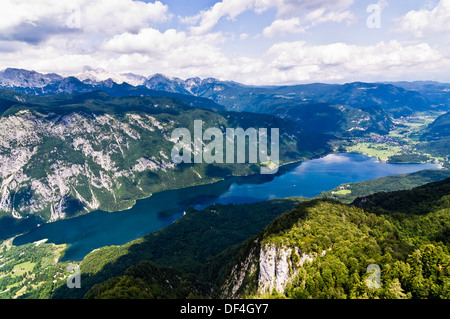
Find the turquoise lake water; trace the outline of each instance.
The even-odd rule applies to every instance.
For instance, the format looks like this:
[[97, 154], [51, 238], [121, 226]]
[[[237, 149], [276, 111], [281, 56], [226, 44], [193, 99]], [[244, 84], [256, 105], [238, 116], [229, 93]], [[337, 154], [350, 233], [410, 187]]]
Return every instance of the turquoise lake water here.
[[98, 211], [74, 218], [41, 225], [28, 233], [16, 238], [13, 243], [19, 245], [47, 238], [49, 242], [60, 244], [64, 243], [69, 245], [62, 260], [80, 261], [92, 250], [105, 246], [123, 244], [169, 225], [182, 216], [186, 207], [193, 207], [200, 209], [215, 203], [229, 204], [249, 203], [273, 199], [297, 196], [304, 197], [313, 197], [345, 183], [359, 182], [385, 176], [410, 173], [426, 169], [438, 169], [438, 164], [391, 164], [378, 162], [373, 158], [360, 154], [346, 154], [334, 154], [318, 159], [311, 160], [281, 168], [277, 175], [259, 175], [244, 177], [234, 177], [209, 185], [198, 186], [177, 190], [173, 190], [155, 194], [149, 198], [137, 201], [136, 205], [129, 210], [111, 213], [102, 211]]

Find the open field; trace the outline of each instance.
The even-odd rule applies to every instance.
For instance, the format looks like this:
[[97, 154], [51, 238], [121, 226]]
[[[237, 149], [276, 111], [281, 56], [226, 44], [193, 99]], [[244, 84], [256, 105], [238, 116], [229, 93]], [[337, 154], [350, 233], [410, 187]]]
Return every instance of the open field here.
[[48, 244], [43, 241], [28, 244], [21, 246], [16, 246], [12, 245], [12, 238], [0, 243], [0, 299], [15, 299], [35, 291], [37, 287], [46, 286], [45, 290], [49, 292], [53, 289], [54, 285], [63, 283], [67, 275], [66, 270], [67, 264], [59, 261], [67, 245], [62, 245]]
[[418, 151], [417, 147], [421, 142], [419, 138], [421, 130], [422, 131], [439, 116], [442, 115], [439, 113], [420, 113], [412, 117], [399, 118], [394, 120], [397, 126], [388, 135], [384, 136], [376, 135], [374, 134], [369, 137], [351, 141], [351, 145], [345, 147], [347, 152], [361, 153], [376, 158], [381, 161], [386, 162], [391, 156], [414, 154], [419, 156], [424, 155], [428, 157], [430, 161], [445, 162], [444, 157], [438, 157]]
[[361, 153], [372, 157], [377, 158], [381, 161], [386, 162], [388, 158], [392, 156], [401, 154], [401, 147], [397, 146], [393, 146], [383, 143], [378, 144], [376, 143], [359, 143], [349, 147], [347, 149], [348, 152]]
[[12, 275], [16, 277], [21, 276], [22, 276], [28, 272], [30, 272], [31, 273], [36, 263], [33, 263], [28, 261], [26, 262], [25, 262], [15, 265], [12, 271]]

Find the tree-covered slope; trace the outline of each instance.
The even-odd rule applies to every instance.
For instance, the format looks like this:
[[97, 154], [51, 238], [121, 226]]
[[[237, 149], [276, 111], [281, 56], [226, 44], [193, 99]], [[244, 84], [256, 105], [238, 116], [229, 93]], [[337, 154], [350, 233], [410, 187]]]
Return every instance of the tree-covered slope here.
[[[252, 204], [230, 205], [214, 205], [201, 211], [191, 209], [186, 211], [185, 215], [169, 226], [125, 245], [105, 247], [99, 249], [86, 256], [81, 263], [82, 289], [68, 289], [64, 284], [57, 288], [52, 295], [53, 298], [81, 298], [93, 287], [114, 277], [124, 275], [127, 268], [136, 265], [142, 261], [149, 260], [159, 267], [170, 267], [179, 272], [190, 274], [201, 284], [202, 294], [207, 295], [211, 288], [206, 275], [204, 267], [210, 259], [227, 248], [240, 243], [257, 234], [276, 217], [293, 208], [306, 199], [294, 198]], [[113, 290], [116, 285], [109, 281], [106, 286], [98, 286], [88, 294], [92, 297], [99, 297], [109, 290]]]
[[426, 129], [418, 134], [419, 142], [416, 147], [418, 151], [426, 154], [430, 154], [435, 157], [441, 158], [443, 162], [444, 161], [448, 161], [450, 157], [450, 113], [445, 113], [439, 117], [425, 128]]
[[[359, 199], [351, 206], [330, 201], [318, 200], [306, 203], [279, 217], [258, 236], [243, 245], [235, 260], [219, 287], [217, 296], [224, 297], [344, 298], [450, 298], [450, 256], [449, 249], [450, 205], [448, 199], [450, 195], [450, 179], [407, 191], [382, 193]], [[380, 268], [380, 286], [376, 288], [367, 282], [370, 275], [368, 266]], [[227, 259], [234, 254], [225, 254]]]
[[[410, 190], [378, 194], [358, 199], [351, 206], [330, 200], [314, 200], [305, 202], [276, 218], [258, 234], [251, 238], [221, 251], [215, 249], [215, 256], [207, 260], [193, 253], [200, 258], [197, 270], [186, 287], [191, 287], [193, 283], [201, 282], [203, 296], [215, 298], [367, 298], [384, 298], [388, 299], [405, 298], [450, 298], [450, 255], [449, 251], [450, 207], [450, 178]], [[95, 286], [85, 297], [100, 298], [106, 295], [113, 295], [125, 288], [116, 284], [128, 279], [127, 274]], [[182, 265], [186, 253], [180, 253], [177, 258], [148, 258], [164, 267]], [[162, 236], [160, 244], [140, 250], [143, 246], [137, 246], [142, 254], [170, 246]], [[101, 256], [108, 258], [108, 249], [99, 254], [90, 254], [87, 265], [92, 265]], [[221, 233], [209, 238], [209, 243], [216, 241], [219, 245], [223, 240]], [[267, 207], [261, 202], [259, 206], [245, 206], [249, 212]], [[230, 211], [244, 207], [237, 205], [218, 207]], [[379, 269], [379, 280], [373, 280], [371, 269]], [[191, 246], [189, 242], [180, 243], [180, 249], [184, 251]], [[200, 239], [193, 242], [193, 247], [206, 246]], [[210, 214], [217, 208], [213, 207], [202, 213]], [[138, 290], [147, 286], [131, 285]], [[154, 237], [164, 234], [164, 229]], [[126, 251], [121, 258], [128, 256]]]
[[429, 139], [435, 139], [446, 138], [450, 137], [450, 113], [446, 113], [439, 117], [427, 127], [424, 133], [424, 137], [428, 138]]
[[323, 198], [334, 199], [346, 203], [352, 203], [356, 198], [368, 196], [380, 192], [390, 192], [402, 190], [407, 190], [430, 183], [446, 179], [450, 177], [450, 171], [446, 170], [424, 170], [407, 174], [387, 176], [362, 182], [355, 183], [343, 184], [332, 190], [324, 192], [316, 198]]

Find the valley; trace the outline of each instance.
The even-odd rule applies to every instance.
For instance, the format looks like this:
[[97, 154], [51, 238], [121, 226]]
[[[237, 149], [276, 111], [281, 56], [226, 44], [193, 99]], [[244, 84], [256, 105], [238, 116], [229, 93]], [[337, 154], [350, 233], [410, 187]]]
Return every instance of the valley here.
[[[197, 298], [201, 297], [218, 298], [341, 298], [448, 298], [449, 255], [446, 234], [449, 222], [448, 213], [449, 179], [404, 191], [382, 193], [359, 198], [348, 205], [330, 200], [314, 200], [295, 198], [239, 205], [214, 205], [202, 210], [191, 210], [176, 223], [125, 245], [104, 247], [89, 254], [81, 263], [82, 289], [68, 289], [63, 282], [56, 282], [50, 292], [52, 298], [136, 298]], [[367, 277], [366, 268], [370, 264], [379, 264], [383, 270], [381, 279], [383, 290], [370, 290], [364, 283]], [[25, 297], [32, 298], [37, 296], [39, 289], [30, 289]], [[400, 204], [406, 199], [410, 205]], [[386, 202], [389, 197], [393, 205]], [[164, 278], [171, 278], [169, 283]]]
[[[213, 184], [203, 185], [157, 193], [146, 199], [138, 200], [134, 206], [127, 210], [113, 213], [102, 211], [93, 212], [85, 215], [42, 225], [26, 234], [16, 237], [12, 244], [21, 245], [38, 241], [46, 238], [51, 243], [68, 245], [62, 260], [67, 261], [80, 261], [92, 250], [111, 245], [122, 245], [143, 236], [168, 226], [179, 219], [187, 211], [192, 208], [199, 210], [215, 204], [239, 204], [261, 202], [269, 200], [294, 197], [311, 198], [318, 196], [325, 190], [330, 190], [344, 183], [361, 182], [378, 177], [417, 172], [426, 169], [436, 171], [435, 176], [445, 176], [444, 172], [438, 175], [437, 165], [429, 164], [420, 164], [400, 165], [384, 163], [377, 163], [374, 159], [358, 154], [333, 154], [322, 158], [306, 161], [299, 164], [291, 164], [291, 168], [274, 176], [260, 175], [227, 178]], [[70, 233], [61, 231], [63, 229], [70, 229]]]
[[[177, 99], [128, 97], [119, 98], [100, 93], [65, 96], [63, 105], [57, 97], [33, 98], [33, 103], [20, 103], [7, 109], [0, 118], [3, 129], [0, 134], [0, 150], [2, 182], [0, 208], [2, 216], [15, 218], [16, 227], [22, 232], [30, 227], [29, 221], [35, 220], [34, 225], [78, 215], [101, 209], [109, 212], [129, 209], [139, 199], [148, 197], [158, 192], [215, 182], [229, 176], [245, 176], [259, 172], [259, 164], [212, 164], [202, 163], [194, 167], [188, 163], [174, 164], [169, 157], [174, 144], [171, 140], [171, 132], [178, 127], [193, 127], [194, 119], [202, 118], [206, 127], [280, 127], [280, 165], [326, 154], [330, 150], [326, 143], [330, 137], [323, 134], [313, 136], [294, 123], [268, 115], [249, 115], [189, 106]], [[0, 227], [9, 228], [1, 224], [12, 220], [1, 218]], [[1, 234], [3, 239], [15, 234], [11, 233]], [[307, 139], [307, 143], [300, 142]]]
[[[82, 75], [67, 77], [18, 69], [0, 71], [0, 240], [0, 299], [129, 298], [449, 298], [448, 189], [450, 147], [449, 94], [444, 84], [429, 82], [318, 84], [258, 87], [213, 79], [190, 78], [185, 80], [158, 75], [143, 77], [130, 74], [106, 79], [98, 70], [88, 69]], [[180, 126], [194, 131], [195, 120], [202, 120], [204, 127], [225, 128], [280, 128], [280, 172], [272, 176], [259, 175], [262, 163], [173, 163], [170, 158], [173, 144], [171, 132]], [[383, 289], [368, 290], [366, 268], [371, 264], [381, 265]], [[80, 265], [82, 289], [69, 289], [66, 285], [70, 261]], [[145, 219], [133, 219], [138, 210]]]
[[419, 113], [414, 116], [405, 117], [394, 119], [397, 128], [390, 131], [388, 135], [381, 135], [373, 134], [369, 137], [357, 138], [348, 140], [349, 146], [344, 146], [346, 151], [360, 153], [376, 158], [384, 162], [399, 163], [411, 163], [438, 162], [443, 164], [447, 162], [445, 156], [441, 156], [424, 153], [420, 150], [421, 144], [425, 143], [420, 139], [420, 132], [425, 131], [428, 126], [445, 113]]

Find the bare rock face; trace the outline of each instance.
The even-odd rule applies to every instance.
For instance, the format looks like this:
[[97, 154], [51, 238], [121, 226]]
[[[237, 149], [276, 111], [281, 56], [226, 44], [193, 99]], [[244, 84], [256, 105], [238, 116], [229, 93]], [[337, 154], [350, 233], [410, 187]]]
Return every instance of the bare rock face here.
[[0, 86], [6, 87], [10, 87], [41, 88], [47, 85], [55, 83], [62, 80], [63, 78], [56, 74], [42, 74], [34, 71], [30, 71], [21, 69], [8, 68], [0, 72]]
[[[34, 214], [41, 216], [44, 220], [53, 221], [67, 217], [67, 212], [76, 201], [81, 211], [89, 211], [101, 208], [100, 195], [106, 193], [115, 201], [123, 178], [136, 181], [136, 173], [171, 169], [174, 165], [163, 150], [155, 149], [153, 156], [137, 156], [130, 149], [142, 142], [147, 142], [144, 136], [148, 133], [157, 133], [164, 137], [167, 133], [167, 124], [161, 124], [153, 117], [146, 114], [128, 114], [120, 119], [110, 114], [100, 115], [79, 113], [75, 112], [67, 115], [43, 114], [30, 110], [21, 110], [8, 116], [0, 117], [0, 193], [0, 211], [9, 213], [16, 218], [22, 218], [27, 215]], [[134, 164], [125, 166], [124, 161]]]
[[[259, 262], [258, 294], [271, 294], [274, 290], [278, 292], [283, 293], [290, 280], [297, 274], [300, 267], [302, 267], [305, 262], [313, 262], [314, 256], [302, 253], [298, 247], [278, 247], [275, 245], [269, 245], [269, 244], [261, 248]], [[300, 256], [299, 261], [294, 261], [293, 252]]]
[[[232, 268], [230, 275], [221, 290], [221, 296], [227, 298], [240, 298], [250, 295], [262, 296], [274, 293], [272, 292], [284, 293], [287, 286], [294, 278], [305, 263], [312, 262], [316, 256], [315, 254], [305, 254], [297, 247], [280, 246], [274, 243], [266, 243], [260, 246], [256, 240], [255, 245], [250, 251], [244, 260], [236, 263]], [[323, 251], [322, 255], [327, 253]]]
[[284, 286], [292, 274], [291, 273], [292, 266], [290, 262], [290, 257], [292, 252], [292, 248], [276, 248], [278, 247], [268, 245], [262, 248], [260, 253], [259, 268], [260, 269], [258, 281], [258, 291], [260, 294], [269, 293], [275, 290], [280, 292], [284, 292]]

